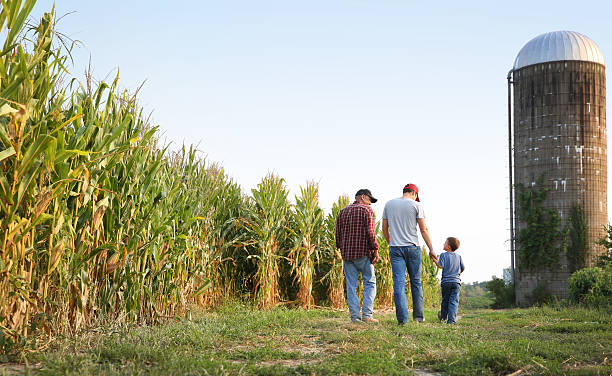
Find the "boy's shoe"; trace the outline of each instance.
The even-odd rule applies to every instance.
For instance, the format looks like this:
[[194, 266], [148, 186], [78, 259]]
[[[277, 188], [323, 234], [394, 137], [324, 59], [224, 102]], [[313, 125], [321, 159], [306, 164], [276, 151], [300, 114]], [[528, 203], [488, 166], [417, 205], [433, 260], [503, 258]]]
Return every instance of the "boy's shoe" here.
[[364, 322], [360, 319], [351, 319], [352, 323], [359, 324], [363, 323]]
[[366, 323], [377, 324], [379, 323], [379, 319], [378, 321], [377, 319], [370, 317], [366, 318], [363, 318], [362, 321]]

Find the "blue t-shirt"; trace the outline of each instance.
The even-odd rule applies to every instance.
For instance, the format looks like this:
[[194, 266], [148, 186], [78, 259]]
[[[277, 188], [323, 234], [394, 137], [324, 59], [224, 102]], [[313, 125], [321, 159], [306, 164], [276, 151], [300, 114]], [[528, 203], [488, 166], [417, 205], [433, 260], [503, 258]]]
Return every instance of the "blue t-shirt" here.
[[442, 276], [441, 283], [453, 282], [460, 283], [460, 274], [465, 268], [462, 259], [460, 255], [454, 252], [443, 252], [439, 258], [439, 262], [443, 268], [442, 271]]

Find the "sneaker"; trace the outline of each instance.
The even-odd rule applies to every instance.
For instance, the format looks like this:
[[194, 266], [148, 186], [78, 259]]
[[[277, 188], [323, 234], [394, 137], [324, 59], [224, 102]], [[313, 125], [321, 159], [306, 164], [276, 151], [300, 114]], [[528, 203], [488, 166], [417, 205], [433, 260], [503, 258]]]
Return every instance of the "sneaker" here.
[[364, 322], [360, 319], [351, 319], [352, 323], [359, 324], [363, 323]]
[[370, 317], [366, 318], [363, 318], [362, 321], [366, 323], [377, 324], [379, 323], [379, 319], [378, 321], [377, 319]]
[[425, 322], [425, 318], [415, 318], [414, 321], [417, 322], [421, 322], [419, 323]]

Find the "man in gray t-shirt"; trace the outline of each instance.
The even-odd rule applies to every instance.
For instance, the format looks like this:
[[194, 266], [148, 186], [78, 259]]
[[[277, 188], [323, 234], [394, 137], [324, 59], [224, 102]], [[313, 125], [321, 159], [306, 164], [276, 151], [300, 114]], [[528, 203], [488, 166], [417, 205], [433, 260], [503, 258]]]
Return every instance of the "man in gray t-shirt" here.
[[388, 201], [385, 205], [382, 218], [387, 220], [388, 227], [391, 227], [389, 245], [394, 247], [411, 246], [419, 246], [419, 241], [417, 231], [418, 219], [424, 219], [425, 217], [423, 208], [420, 202], [410, 198], [399, 197]]
[[407, 269], [409, 274], [413, 304], [413, 320], [418, 321], [424, 321], [424, 303], [421, 279], [421, 252], [418, 239], [417, 226], [429, 250], [429, 257], [433, 260], [437, 259], [433, 249], [427, 227], [425, 223], [425, 215], [418, 196], [418, 187], [413, 184], [407, 184], [403, 189], [403, 196], [389, 201], [385, 205], [382, 217], [383, 221], [382, 226], [383, 234], [390, 247], [389, 254], [393, 272], [394, 294], [394, 300], [396, 308], [396, 316], [399, 324], [401, 325], [408, 321], [408, 315], [405, 288], [405, 274]]

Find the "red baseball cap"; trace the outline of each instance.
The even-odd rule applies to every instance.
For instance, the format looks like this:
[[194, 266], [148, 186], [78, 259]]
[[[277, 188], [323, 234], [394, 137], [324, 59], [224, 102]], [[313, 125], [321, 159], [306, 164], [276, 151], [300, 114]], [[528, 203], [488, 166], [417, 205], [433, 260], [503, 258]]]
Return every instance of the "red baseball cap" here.
[[416, 193], [416, 201], [419, 202], [420, 202], [420, 200], [418, 194], [419, 191], [417, 186], [411, 183], [405, 185], [403, 189], [404, 194], [407, 190], [410, 190]]

